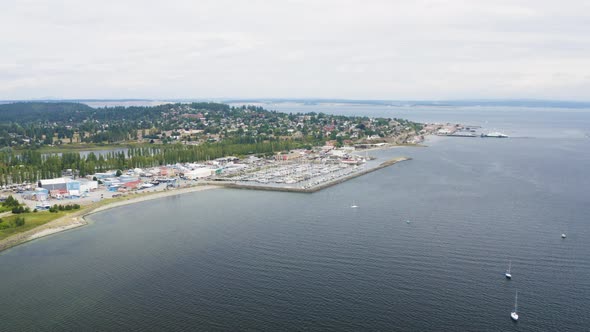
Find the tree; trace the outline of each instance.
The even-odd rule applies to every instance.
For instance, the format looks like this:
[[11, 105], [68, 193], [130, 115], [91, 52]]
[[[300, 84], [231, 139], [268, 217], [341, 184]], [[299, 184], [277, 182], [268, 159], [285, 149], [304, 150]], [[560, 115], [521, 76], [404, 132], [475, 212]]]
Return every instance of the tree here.
[[12, 212], [13, 214], [17, 214], [24, 213], [25, 211], [25, 209], [21, 206], [17, 206], [12, 208]]
[[116, 177], [120, 177], [122, 175], [122, 171], [121, 170], [117, 170], [116, 173]]
[[11, 195], [10, 194], [3, 203], [2, 205], [6, 207], [16, 207], [20, 206], [20, 203]]

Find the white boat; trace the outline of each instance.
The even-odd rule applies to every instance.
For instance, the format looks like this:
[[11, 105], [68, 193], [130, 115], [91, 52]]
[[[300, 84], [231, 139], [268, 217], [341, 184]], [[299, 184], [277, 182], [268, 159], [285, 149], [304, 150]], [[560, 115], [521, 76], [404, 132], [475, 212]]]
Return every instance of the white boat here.
[[483, 132], [480, 136], [483, 138], [507, 138], [508, 136], [508, 135], [498, 132], [492, 132], [485, 134]]
[[509, 261], [509, 265], [508, 269], [505, 273], [505, 275], [507, 279], [511, 279], [512, 278], [511, 273], [511, 261]]
[[355, 202], [354, 201], [350, 207], [353, 208], [358, 208], [358, 204], [357, 206]]
[[517, 301], [518, 291], [516, 291], [515, 300], [514, 312], [513, 310], [511, 313], [511, 319], [518, 322], [519, 316], [517, 312]]
[[566, 234], [564, 233], [562, 233], [561, 236], [562, 239], [565, 239], [566, 238]]
[[412, 222], [410, 220], [406, 220], [407, 225], [408, 224]]

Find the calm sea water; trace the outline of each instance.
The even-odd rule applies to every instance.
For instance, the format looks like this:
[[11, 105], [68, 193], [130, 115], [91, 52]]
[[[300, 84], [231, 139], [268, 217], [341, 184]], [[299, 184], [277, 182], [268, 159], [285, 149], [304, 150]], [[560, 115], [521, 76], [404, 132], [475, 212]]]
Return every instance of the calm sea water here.
[[[218, 330], [449, 331], [585, 331], [590, 329], [590, 203], [588, 170], [590, 165], [590, 112], [555, 110], [501, 110], [501, 117], [493, 110], [447, 111], [451, 121], [487, 123], [516, 137], [505, 139], [437, 138], [429, 141], [429, 148], [405, 148], [373, 152], [380, 157], [407, 155], [415, 158], [313, 194], [299, 194], [230, 190], [216, 190], [171, 197], [114, 209], [92, 216], [92, 225], [39, 240], [0, 253], [1, 331], [69, 330], [74, 331]], [[520, 321], [514, 324], [509, 317], [518, 288]], [[508, 261], [512, 260], [512, 281], [504, 278]], [[412, 119], [426, 121], [431, 111], [427, 110]], [[360, 208], [350, 209], [353, 200]], [[568, 239], [559, 238], [564, 231]]]

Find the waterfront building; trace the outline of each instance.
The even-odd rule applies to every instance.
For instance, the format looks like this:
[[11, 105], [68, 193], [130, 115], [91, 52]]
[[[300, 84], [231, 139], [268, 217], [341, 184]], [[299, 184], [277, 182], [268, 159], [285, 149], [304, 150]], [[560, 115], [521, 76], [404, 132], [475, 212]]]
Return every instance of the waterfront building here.
[[57, 178], [53, 179], [48, 179], [40, 180], [40, 187], [50, 192], [58, 192], [63, 195], [76, 196], [80, 195], [80, 181], [75, 180], [68, 178]]

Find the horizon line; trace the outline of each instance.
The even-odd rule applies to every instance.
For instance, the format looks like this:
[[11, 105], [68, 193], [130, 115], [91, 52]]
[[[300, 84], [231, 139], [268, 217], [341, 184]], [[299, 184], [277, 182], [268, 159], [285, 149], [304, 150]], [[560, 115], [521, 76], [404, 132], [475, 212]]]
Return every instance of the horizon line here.
[[58, 98], [48, 97], [46, 98], [14, 99], [0, 99], [0, 102], [43, 102], [66, 101], [225, 101], [229, 102], [236, 101], [257, 101], [261, 102], [268, 101], [306, 101], [329, 102], [339, 101], [344, 102], [428, 102], [432, 103], [453, 102], [543, 102], [584, 103], [590, 103], [590, 100], [562, 99], [517, 98], [469, 98], [431, 99], [384, 99], [340, 98], [329, 98], [297, 97], [293, 98], [285, 97], [273, 97], [269, 98], [261, 97], [249, 97], [245, 98], [227, 97], [199, 97], [193, 98], [189, 97], [183, 98], [87, 98]]

